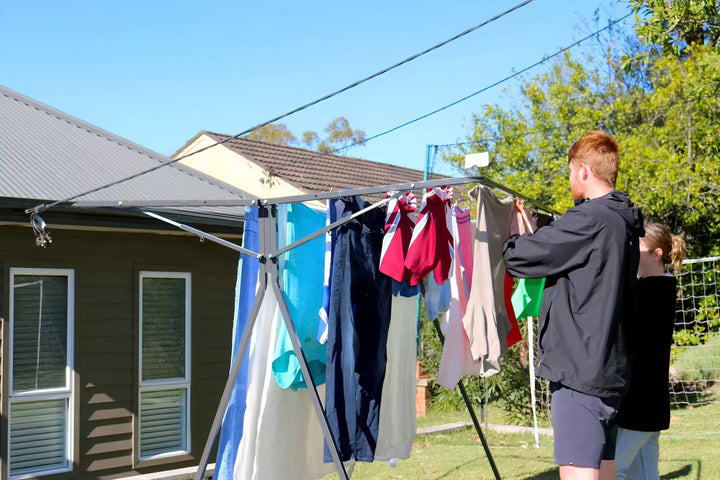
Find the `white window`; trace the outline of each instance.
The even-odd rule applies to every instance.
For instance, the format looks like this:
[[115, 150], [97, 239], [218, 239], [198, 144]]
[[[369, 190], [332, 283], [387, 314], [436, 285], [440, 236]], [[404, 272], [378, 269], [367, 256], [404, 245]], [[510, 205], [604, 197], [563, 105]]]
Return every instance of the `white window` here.
[[140, 271], [140, 338], [139, 421], [139, 459], [144, 460], [190, 453], [190, 377], [191, 273]]
[[11, 480], [70, 471], [73, 464], [73, 390], [74, 270], [10, 268], [10, 342], [9, 411], [9, 472]]

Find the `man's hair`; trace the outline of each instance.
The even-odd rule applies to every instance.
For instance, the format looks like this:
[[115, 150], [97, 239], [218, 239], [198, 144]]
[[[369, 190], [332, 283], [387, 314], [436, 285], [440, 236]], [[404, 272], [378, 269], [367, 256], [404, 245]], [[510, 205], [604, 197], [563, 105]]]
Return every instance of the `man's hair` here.
[[619, 160], [619, 152], [620, 148], [618, 142], [610, 135], [602, 131], [597, 130], [587, 133], [572, 146], [568, 154], [568, 164], [576, 164], [583, 163], [588, 166], [599, 180], [607, 182], [614, 189], [617, 179]]

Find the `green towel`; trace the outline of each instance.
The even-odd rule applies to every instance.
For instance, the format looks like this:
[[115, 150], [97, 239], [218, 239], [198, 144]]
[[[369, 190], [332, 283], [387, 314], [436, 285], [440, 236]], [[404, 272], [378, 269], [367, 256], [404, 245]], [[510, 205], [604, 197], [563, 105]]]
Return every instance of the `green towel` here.
[[520, 278], [517, 287], [512, 294], [511, 301], [516, 318], [522, 318], [534, 316], [539, 316], [542, 298], [545, 282], [545, 278], [535, 279], [528, 279]]

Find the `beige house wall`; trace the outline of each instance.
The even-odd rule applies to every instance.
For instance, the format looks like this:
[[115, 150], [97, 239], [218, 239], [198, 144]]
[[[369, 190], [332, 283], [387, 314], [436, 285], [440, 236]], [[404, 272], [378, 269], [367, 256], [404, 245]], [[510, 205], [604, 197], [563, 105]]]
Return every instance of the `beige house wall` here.
[[[234, 152], [222, 145], [219, 145], [189, 157], [179, 162], [225, 182], [258, 197], [263, 198], [301, 195], [305, 193], [281, 178], [275, 176], [241, 155]], [[213, 139], [203, 134], [179, 153], [177, 156], [182, 156], [217, 143]]]

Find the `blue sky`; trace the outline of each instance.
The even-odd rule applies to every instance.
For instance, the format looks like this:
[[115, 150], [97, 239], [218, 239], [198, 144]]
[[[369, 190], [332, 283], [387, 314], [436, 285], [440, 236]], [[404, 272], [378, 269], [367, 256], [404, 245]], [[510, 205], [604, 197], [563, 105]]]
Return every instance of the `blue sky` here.
[[[303, 2], [280, 0], [267, 2], [218, 0], [214, 2], [176, 0], [122, 1], [72, 0], [67, 2], [6, 0], [0, 4], [0, 84], [168, 156], [203, 129], [233, 135], [345, 86], [457, 34], [517, 4], [520, 0], [483, 1], [479, 0], [330, 2], [326, 1]], [[593, 14], [598, 9], [600, 26], [629, 12], [626, 2], [611, 1], [537, 0], [487, 26], [365, 84], [281, 121], [298, 137], [306, 130], [320, 131], [337, 116], [346, 116], [353, 128], [364, 130], [368, 136], [390, 129], [483, 88], [594, 31]], [[420, 169], [424, 168], [426, 144], [449, 144], [464, 139], [470, 128], [471, 116], [489, 102], [511, 107], [519, 81], [512, 80], [431, 117], [350, 150], [349, 155]], [[525, 75], [541, 73], [541, 66]]]

